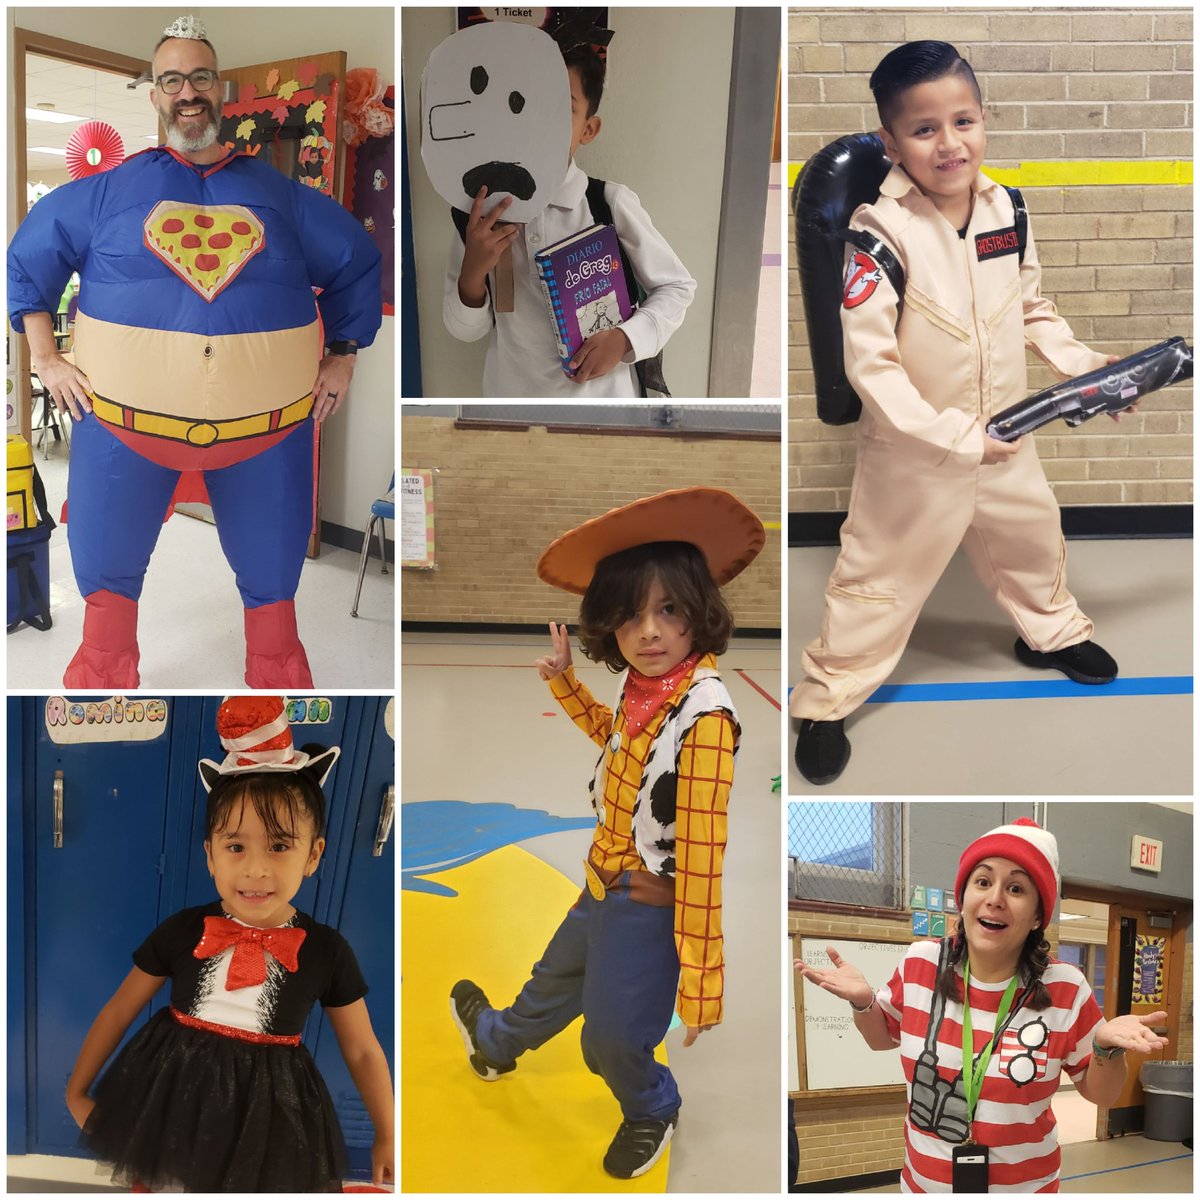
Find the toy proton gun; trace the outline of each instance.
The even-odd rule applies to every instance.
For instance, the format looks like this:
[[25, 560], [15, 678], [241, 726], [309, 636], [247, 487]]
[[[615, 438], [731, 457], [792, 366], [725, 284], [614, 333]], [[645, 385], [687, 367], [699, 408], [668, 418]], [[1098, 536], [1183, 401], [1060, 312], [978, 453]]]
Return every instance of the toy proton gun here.
[[1054, 385], [1010, 407], [991, 419], [986, 427], [989, 436], [1008, 443], [1061, 417], [1068, 426], [1075, 427], [1101, 413], [1117, 413], [1128, 408], [1143, 396], [1171, 384], [1192, 378], [1192, 348], [1180, 337], [1174, 337], [1103, 368]]

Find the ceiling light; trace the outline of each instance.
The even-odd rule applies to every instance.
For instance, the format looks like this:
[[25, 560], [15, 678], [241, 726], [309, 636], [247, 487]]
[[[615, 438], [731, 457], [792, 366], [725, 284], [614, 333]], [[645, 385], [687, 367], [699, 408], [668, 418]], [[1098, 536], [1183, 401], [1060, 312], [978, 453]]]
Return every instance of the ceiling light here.
[[50, 147], [42, 146], [36, 146], [34, 147], [29, 147], [27, 153], [32, 154], [39, 153], [57, 156], [65, 158], [66, 152], [65, 148]]
[[27, 120], [54, 123], [62, 123], [81, 122], [89, 118], [82, 116], [45, 109], [27, 107], [25, 111]]

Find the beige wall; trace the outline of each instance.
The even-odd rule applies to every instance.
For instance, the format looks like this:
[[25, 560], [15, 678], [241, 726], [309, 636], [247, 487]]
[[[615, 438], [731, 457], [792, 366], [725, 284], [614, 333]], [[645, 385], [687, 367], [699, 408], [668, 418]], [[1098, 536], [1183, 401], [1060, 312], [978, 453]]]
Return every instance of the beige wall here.
[[[390, 8], [255, 8], [107, 7], [81, 8], [48, 6], [41, 8], [11, 8], [7, 9], [8, 51], [9, 147], [13, 145], [11, 117], [14, 107], [12, 29], [17, 27], [120, 53], [149, 56], [162, 30], [183, 12], [194, 11], [202, 20], [225, 68], [337, 50], [346, 50], [348, 68], [375, 66], [388, 83], [395, 82], [394, 15]], [[321, 516], [324, 521], [360, 530], [365, 526], [372, 501], [384, 492], [394, 464], [394, 407], [396, 367], [394, 318], [385, 316], [374, 344], [360, 355], [350, 395], [341, 412], [326, 423], [322, 433]], [[7, 202], [9, 231], [16, 227], [15, 176], [9, 168]]]
[[[795, 164], [841, 134], [879, 126], [867, 80], [876, 63], [896, 44], [921, 38], [948, 40], [971, 62], [979, 78], [986, 110], [989, 166], [1014, 167], [1023, 162], [1192, 160], [1192, 17], [1190, 9], [992, 9], [852, 10], [789, 10], [788, 154]], [[1176, 334], [1192, 338], [1192, 188], [1182, 185], [1023, 187], [1043, 269], [1043, 286], [1080, 339], [1108, 353], [1125, 354]], [[1115, 424], [1103, 416], [1073, 432], [1059, 421], [1034, 435], [1048, 477], [1061, 504], [1189, 503], [1191, 498], [1192, 389], [1190, 384], [1166, 388], [1142, 401], [1139, 412]], [[818, 421], [797, 273], [789, 271], [789, 511], [845, 510], [854, 458], [853, 427], [826, 427]], [[1054, 381], [1048, 370], [1030, 355], [1030, 386], [1041, 389]]]
[[[765, 522], [779, 522], [779, 442], [686, 436], [547, 431], [543, 425], [511, 430], [456, 428], [452, 418], [406, 415], [402, 416], [403, 468], [435, 468], [437, 570], [405, 570], [402, 585], [403, 620], [475, 623], [543, 624], [551, 619], [575, 621], [579, 598], [538, 581], [534, 566], [544, 547], [565, 531], [626, 502], [660, 490], [700, 484], [725, 488], [737, 494]], [[768, 528], [766, 547], [757, 560], [724, 591], [741, 628], [780, 628], [780, 533]]]
[[[717, 241], [723, 180], [734, 17], [733, 8], [667, 8], [615, 7], [609, 9], [614, 38], [609, 51], [609, 75], [600, 112], [604, 127], [595, 142], [579, 150], [577, 162], [589, 175], [626, 184], [636, 192], [655, 224], [699, 284], [684, 321], [665, 349], [665, 372], [674, 396], [706, 396], [710, 361]], [[447, 205], [434, 192], [419, 156], [419, 84], [431, 49], [455, 30], [452, 8], [404, 8], [402, 15], [402, 53], [408, 122], [412, 210], [425, 397], [479, 397], [487, 339], [467, 344], [452, 338], [443, 325], [442, 306], [447, 255], [455, 233]]]

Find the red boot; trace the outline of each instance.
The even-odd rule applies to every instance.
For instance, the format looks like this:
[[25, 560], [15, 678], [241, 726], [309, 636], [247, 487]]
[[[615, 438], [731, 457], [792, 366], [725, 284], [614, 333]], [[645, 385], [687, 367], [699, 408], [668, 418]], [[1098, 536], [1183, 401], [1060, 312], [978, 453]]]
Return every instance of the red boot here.
[[126, 597], [101, 589], [86, 596], [82, 643], [64, 673], [64, 687], [74, 690], [114, 689], [121, 690], [137, 688], [139, 684], [139, 650], [137, 642], [137, 602]]
[[282, 688], [291, 689], [300, 688], [309, 689], [314, 686], [305, 652], [297, 633], [294, 602], [280, 601], [275, 603], [245, 610], [245, 633], [247, 648], [245, 681], [248, 686], [255, 689]]

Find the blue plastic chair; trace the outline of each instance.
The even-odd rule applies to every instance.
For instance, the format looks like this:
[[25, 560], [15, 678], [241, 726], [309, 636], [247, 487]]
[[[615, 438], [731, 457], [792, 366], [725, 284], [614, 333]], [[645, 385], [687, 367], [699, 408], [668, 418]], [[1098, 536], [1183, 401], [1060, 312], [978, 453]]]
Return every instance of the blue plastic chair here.
[[358, 607], [373, 533], [378, 525], [379, 544], [381, 560], [381, 573], [385, 575], [389, 574], [386, 553], [386, 521], [395, 521], [395, 509], [394, 498], [395, 478], [393, 472], [387, 493], [372, 503], [368, 522], [363, 536], [355, 598], [351, 613], [352, 617], [358, 617]]

